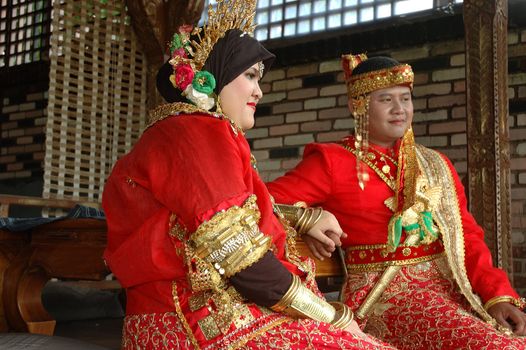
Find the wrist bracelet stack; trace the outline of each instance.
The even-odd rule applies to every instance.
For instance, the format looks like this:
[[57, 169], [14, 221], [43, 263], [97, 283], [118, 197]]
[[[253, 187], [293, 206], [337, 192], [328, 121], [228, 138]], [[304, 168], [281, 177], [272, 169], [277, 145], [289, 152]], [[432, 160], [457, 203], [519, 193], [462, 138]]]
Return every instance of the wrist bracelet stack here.
[[302, 235], [308, 232], [321, 218], [323, 214], [323, 209], [319, 207], [313, 208], [305, 208], [302, 213], [297, 222], [294, 228], [298, 233], [298, 234]]
[[306, 204], [303, 202], [299, 202], [294, 205], [276, 204], [274, 206], [276, 211], [288, 221], [289, 225], [293, 227], [298, 234], [302, 235], [308, 232], [315, 224], [319, 222], [323, 214], [323, 209], [319, 207], [306, 207]]
[[351, 310], [347, 305], [340, 302], [329, 302], [335, 308], [336, 312], [335, 319], [330, 323], [334, 326], [341, 329], [345, 329], [350, 326], [354, 318], [354, 314]]
[[484, 304], [484, 308], [486, 311], [496, 304], [504, 302], [509, 303], [517, 307], [522, 310], [526, 307], [526, 300], [523, 298], [515, 298], [511, 296], [498, 296], [493, 298], [492, 298]]
[[308, 318], [322, 322], [329, 323], [338, 328], [343, 329], [347, 328], [353, 321], [354, 315], [350, 308], [345, 304], [337, 302], [329, 303], [315, 294], [303, 284], [298, 276], [293, 275], [293, 280], [291, 285], [286, 293], [278, 303], [270, 308], [276, 312], [282, 312], [296, 318]]

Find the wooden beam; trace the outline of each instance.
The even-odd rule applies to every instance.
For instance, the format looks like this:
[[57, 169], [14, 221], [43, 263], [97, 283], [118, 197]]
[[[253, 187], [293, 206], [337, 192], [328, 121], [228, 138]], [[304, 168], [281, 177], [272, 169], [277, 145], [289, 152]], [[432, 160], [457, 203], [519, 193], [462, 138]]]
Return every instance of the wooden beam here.
[[147, 76], [147, 108], [151, 109], [164, 102], [164, 101], [156, 89], [156, 75], [159, 68], [164, 63], [167, 44], [173, 34], [182, 23], [196, 24], [201, 16], [204, 6], [204, 0], [182, 0], [176, 1], [154, 0], [126, 0], [126, 4], [131, 18], [131, 22], [135, 33], [146, 57], [148, 65]]
[[507, 46], [507, 36], [508, 14], [507, 0], [464, 0], [464, 9], [466, 61], [468, 172], [469, 205], [472, 213], [485, 232], [485, 238], [493, 255], [494, 263], [505, 270], [511, 275], [512, 269], [510, 194], [510, 160], [508, 123], [507, 68], [508, 57]]

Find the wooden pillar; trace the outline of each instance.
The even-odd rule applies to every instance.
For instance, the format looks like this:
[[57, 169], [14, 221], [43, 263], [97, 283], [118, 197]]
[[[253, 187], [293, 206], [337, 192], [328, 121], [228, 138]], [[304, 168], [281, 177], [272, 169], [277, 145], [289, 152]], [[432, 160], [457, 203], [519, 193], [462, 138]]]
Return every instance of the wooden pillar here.
[[466, 62], [468, 182], [470, 210], [479, 224], [484, 228], [486, 241], [492, 252], [495, 264], [512, 274], [510, 174], [510, 160], [508, 118], [507, 39], [508, 7], [507, 0], [464, 0], [464, 7]]
[[164, 101], [156, 89], [156, 75], [158, 70], [165, 60], [164, 54], [165, 54], [168, 42], [173, 34], [181, 24], [196, 24], [201, 16], [204, 6], [204, 0], [172, 0], [168, 1], [164, 0], [126, 0], [126, 4], [131, 18], [131, 22], [136, 36], [141, 44], [147, 60], [148, 65], [147, 76], [147, 107], [150, 109], [164, 102]]

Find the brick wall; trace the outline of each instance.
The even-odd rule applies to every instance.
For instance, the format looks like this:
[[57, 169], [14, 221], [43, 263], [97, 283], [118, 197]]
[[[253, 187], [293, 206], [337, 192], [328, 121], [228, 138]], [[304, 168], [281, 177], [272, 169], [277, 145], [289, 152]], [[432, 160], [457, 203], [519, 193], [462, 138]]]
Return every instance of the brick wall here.
[[[347, 108], [347, 97], [337, 53], [330, 58], [279, 66], [271, 70], [262, 81], [261, 86], [264, 96], [256, 117], [255, 128], [247, 132], [262, 178], [266, 181], [276, 178], [295, 166], [301, 157], [304, 145], [310, 142], [325, 142], [338, 141], [353, 129], [353, 121]], [[420, 46], [410, 45], [399, 45], [393, 50], [380, 49], [356, 50], [356, 52], [367, 51], [370, 56], [381, 54], [390, 56], [413, 66], [415, 73], [414, 103], [415, 115], [413, 124], [417, 142], [436, 149], [446, 154], [452, 161], [461, 177], [467, 173], [466, 132], [465, 52], [463, 36], [446, 40], [429, 41]], [[526, 72], [526, 30], [511, 30], [509, 34], [509, 79], [511, 158], [512, 210], [514, 269], [515, 285], [524, 297], [526, 293]]]
[[511, 193], [512, 203], [511, 207], [512, 223], [512, 243], [514, 259], [514, 276], [515, 284], [520, 290], [522, 296], [526, 296], [526, 29], [509, 34], [509, 84], [508, 93], [510, 101], [509, 106], [510, 145], [511, 163]]
[[[40, 195], [42, 188], [44, 150], [47, 98], [47, 93], [49, 85], [49, 65], [45, 62], [38, 62], [0, 70], [0, 81], [2, 81], [2, 88], [0, 92], [1, 109], [0, 120], [0, 193], [11, 193], [31, 195]], [[32, 184], [28, 189], [24, 189], [28, 184]]]

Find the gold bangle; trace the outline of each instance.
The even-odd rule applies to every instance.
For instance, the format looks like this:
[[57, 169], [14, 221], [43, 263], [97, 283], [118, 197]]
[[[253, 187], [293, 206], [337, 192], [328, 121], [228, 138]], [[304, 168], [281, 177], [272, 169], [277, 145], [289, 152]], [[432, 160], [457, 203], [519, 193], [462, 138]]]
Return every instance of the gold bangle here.
[[286, 313], [290, 316], [298, 318], [309, 318], [321, 322], [330, 323], [335, 319], [336, 311], [334, 307], [323, 299], [314, 294], [311, 290], [304, 286], [298, 276], [293, 275], [293, 280], [291, 285], [280, 301], [270, 308], [274, 311]]
[[303, 227], [307, 221], [311, 213], [310, 212], [310, 208], [305, 208], [302, 213], [297, 222], [294, 228], [300, 235], [304, 233], [303, 231]]
[[319, 222], [323, 214], [323, 209], [318, 207], [314, 208], [306, 208], [304, 214], [300, 218], [300, 220], [298, 220], [298, 224], [296, 228], [298, 234], [302, 235], [308, 232], [315, 224]]
[[336, 313], [335, 319], [330, 323], [334, 326], [341, 329], [345, 329], [352, 324], [354, 318], [354, 314], [351, 309], [347, 305], [340, 302], [330, 302], [331, 305], [335, 307]]
[[489, 300], [484, 304], [484, 308], [486, 311], [496, 304], [505, 302], [513, 305], [519, 308], [519, 309], [523, 309], [526, 305], [526, 300], [523, 298], [515, 298], [511, 296], [499, 296], [492, 298]]
[[278, 204], [274, 204], [274, 207], [277, 212], [284, 218], [288, 221], [289, 225], [293, 227], [297, 224], [299, 219], [303, 213], [304, 212], [304, 208], [303, 207], [299, 207], [295, 205]]

